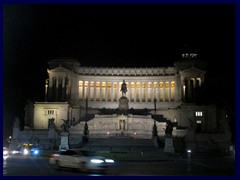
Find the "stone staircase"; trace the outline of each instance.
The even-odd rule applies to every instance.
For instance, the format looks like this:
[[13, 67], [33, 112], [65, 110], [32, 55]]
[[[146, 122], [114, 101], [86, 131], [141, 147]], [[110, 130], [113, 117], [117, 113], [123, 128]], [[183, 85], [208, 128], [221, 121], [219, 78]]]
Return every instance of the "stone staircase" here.
[[150, 139], [137, 139], [126, 137], [115, 137], [113, 138], [93, 138], [89, 139], [89, 141], [86, 145], [82, 146], [82, 148], [87, 149], [94, 151], [104, 151], [123, 152], [138, 152], [145, 151], [143, 152], [151, 151], [155, 151], [155, 149], [153, 141]]

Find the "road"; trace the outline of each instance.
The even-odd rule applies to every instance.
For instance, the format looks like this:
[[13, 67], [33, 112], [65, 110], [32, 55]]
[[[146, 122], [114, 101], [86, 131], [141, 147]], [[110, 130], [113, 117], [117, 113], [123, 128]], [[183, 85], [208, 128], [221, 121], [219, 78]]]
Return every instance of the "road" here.
[[209, 158], [205, 157], [197, 158], [193, 158], [189, 157], [173, 159], [169, 161], [162, 161], [154, 162], [156, 161], [146, 162], [117, 162], [113, 167], [103, 174], [83, 173], [69, 169], [63, 169], [58, 171], [54, 170], [52, 166], [49, 166], [48, 159], [44, 158], [36, 157], [38, 158], [30, 157], [10, 157], [6, 160], [3, 160], [3, 175], [6, 176], [235, 176], [235, 159], [228, 157], [215, 157]]

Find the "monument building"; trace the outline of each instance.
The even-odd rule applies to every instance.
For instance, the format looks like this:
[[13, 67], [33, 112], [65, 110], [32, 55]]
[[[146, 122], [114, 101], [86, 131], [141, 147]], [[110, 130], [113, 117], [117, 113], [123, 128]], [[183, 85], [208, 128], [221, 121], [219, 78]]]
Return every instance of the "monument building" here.
[[[87, 139], [85, 146], [97, 147], [97, 144], [103, 148], [109, 146], [114, 146], [114, 141], [121, 139], [127, 139], [135, 142], [139, 141], [142, 145], [153, 142], [154, 148], [160, 148], [161, 141], [166, 136], [166, 126], [171, 122], [172, 128], [170, 135], [176, 139], [180, 138], [182, 143], [186, 149], [190, 148], [197, 151], [215, 150], [218, 149], [225, 151], [231, 142], [231, 135], [226, 117], [226, 113], [224, 109], [219, 108], [215, 105], [199, 105], [195, 103], [197, 92], [196, 90], [201, 87], [205, 80], [206, 64], [203, 60], [197, 58], [197, 54], [191, 53], [184, 53], [179, 59], [175, 61], [174, 66], [170, 67], [119, 68], [113, 67], [83, 67], [77, 59], [62, 58], [54, 59], [49, 61], [48, 78], [45, 85], [45, 100], [42, 102], [36, 102], [27, 104], [25, 110], [25, 127], [23, 131], [19, 130], [18, 126], [13, 126], [13, 136], [11, 144], [12, 148], [20, 143], [29, 142], [37, 144], [43, 148], [50, 149], [61, 144], [62, 132], [68, 132], [64, 134], [68, 141], [69, 147], [78, 147], [82, 145], [84, 138]], [[173, 140], [173, 145], [176, 147], [178, 142]], [[154, 137], [160, 138], [160, 140], [154, 142]], [[68, 129], [65, 125], [63, 131], [63, 123], [67, 123]]]

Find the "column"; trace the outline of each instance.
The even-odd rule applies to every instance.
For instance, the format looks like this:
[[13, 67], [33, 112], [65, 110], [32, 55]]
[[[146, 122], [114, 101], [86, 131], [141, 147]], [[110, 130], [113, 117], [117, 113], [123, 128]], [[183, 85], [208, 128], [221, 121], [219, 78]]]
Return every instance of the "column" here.
[[57, 76], [56, 81], [56, 89], [55, 94], [56, 92], [55, 101], [58, 101], [58, 90], [59, 86], [58, 88], [59, 84], [58, 85], [59, 81], [59, 78]]
[[166, 97], [165, 88], [165, 81], [163, 81], [163, 102], [165, 102], [165, 95]]
[[96, 81], [94, 81], [94, 101], [96, 101]]
[[65, 77], [63, 77], [62, 80], [62, 100], [65, 101], [65, 93], [66, 95], [65, 91], [66, 93], [65, 84]]
[[191, 101], [192, 97], [191, 99], [191, 83], [190, 79], [187, 80], [188, 84], [188, 101]]
[[182, 101], [185, 101], [186, 99], [185, 95], [186, 97], [186, 91], [185, 87], [186, 89], [185, 82], [184, 80], [181, 80], [180, 89], [181, 87], [181, 97]]
[[140, 102], [142, 102], [142, 82], [140, 82]]
[[154, 82], [151, 82], [151, 87], [152, 85], [151, 91], [152, 89], [151, 96], [151, 102], [154, 102]]
[[200, 87], [202, 83], [202, 79], [201, 78], [197, 78], [199, 82], [199, 85]]
[[196, 86], [196, 79], [194, 78], [192, 78], [193, 84], [193, 88], [197, 87]]
[[47, 99], [48, 93], [47, 95], [48, 91], [48, 80], [46, 80], [45, 89], [45, 101], [46, 103]]
[[157, 82], [157, 87], [156, 98], [158, 103], [160, 100], [160, 96], [159, 98], [160, 94], [160, 90], [159, 85], [160, 87], [160, 82]]
[[49, 78], [49, 87], [51, 87], [52, 89], [53, 83], [53, 78]]
[[146, 80], [146, 94], [145, 99], [146, 97], [145, 102], [148, 102], [148, 82]]
[[126, 96], [130, 101], [130, 97], [129, 86], [131, 86], [130, 82], [126, 82], [127, 87], [127, 91]]
[[171, 81], [167, 82], [169, 83], [169, 103], [171, 100]]
[[134, 95], [133, 93], [134, 98], [134, 102], [138, 101], [136, 99], [136, 83], [135, 81], [133, 87], [134, 85]]
[[115, 84], [116, 86], [116, 82], [112, 82], [113, 89], [112, 94], [113, 98], [113, 102], [117, 101], [116, 100], [117, 94], [116, 95], [117, 90]]
[[[177, 82], [173, 81], [171, 83], [171, 99], [172, 101], [176, 101], [176, 83]], [[173, 84], [173, 88], [172, 86]]]
[[51, 77], [49, 77], [49, 81], [48, 90], [48, 98], [51, 102], [53, 99], [53, 78]]
[[129, 102], [131, 102], [132, 96], [132, 91], [131, 82], [129, 82], [128, 90], [129, 98]]
[[108, 82], [106, 80], [105, 89], [105, 102], [109, 101], [108, 100], [108, 93], [107, 95], [108, 91]]
[[86, 99], [85, 98], [85, 81], [81, 81], [83, 82], [82, 89], [82, 100]]
[[[67, 102], [70, 98], [70, 86], [71, 88], [70, 83], [70, 79], [67, 79], [66, 90], [66, 96]], [[79, 87], [79, 80], [78, 82], [78, 89]], [[78, 96], [79, 98], [79, 95]]]
[[115, 83], [111, 82], [111, 102], [113, 102], [114, 93], [112, 92], [114, 92], [113, 89], [114, 84]]
[[175, 101], [178, 101], [179, 99], [178, 93], [176, 93], [180, 90], [179, 89], [178, 85], [179, 86], [178, 84], [178, 80], [176, 78], [175, 83], [175, 93], [174, 91], [175, 97]]
[[88, 85], [87, 92], [88, 90], [87, 95], [87, 97], [86, 97], [88, 100], [89, 102], [91, 98], [90, 95], [90, 87], [91, 81], [88, 81]]
[[[69, 81], [70, 81], [68, 78], [66, 79], [66, 100], [68, 100], [69, 97], [69, 83], [70, 83]], [[78, 83], [78, 88], [79, 88], [79, 83]], [[80, 82], [78, 81], [78, 82]], [[79, 95], [79, 96], [81, 96]]]
[[100, 83], [100, 101], [102, 101], [102, 80]]
[[193, 87], [191, 88], [192, 92], [192, 100], [195, 101], [194, 97], [195, 99], [195, 95], [196, 91], [195, 93], [196, 82], [195, 78], [192, 78], [193, 83]]
[[117, 97], [117, 102], [119, 98], [119, 90], [120, 92], [119, 87], [119, 82], [117, 82], [117, 91], [116, 89]]

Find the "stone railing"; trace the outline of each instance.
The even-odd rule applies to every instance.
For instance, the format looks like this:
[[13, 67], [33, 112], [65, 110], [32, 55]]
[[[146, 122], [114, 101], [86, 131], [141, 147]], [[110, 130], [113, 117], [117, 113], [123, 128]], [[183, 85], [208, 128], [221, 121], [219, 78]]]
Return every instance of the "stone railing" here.
[[173, 67], [165, 67], [159, 68], [155, 67], [145, 68], [113, 68], [95, 67], [80, 67], [78, 71], [78, 74], [81, 75], [115, 75], [134, 76], [150, 76], [169, 75], [173, 75], [177, 73], [176, 69]]

